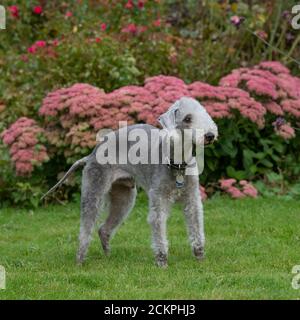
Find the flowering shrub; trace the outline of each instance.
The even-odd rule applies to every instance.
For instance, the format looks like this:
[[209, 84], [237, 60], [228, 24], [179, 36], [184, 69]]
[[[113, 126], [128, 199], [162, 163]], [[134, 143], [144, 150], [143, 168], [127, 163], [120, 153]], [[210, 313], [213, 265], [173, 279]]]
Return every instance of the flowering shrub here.
[[30, 175], [34, 169], [35, 166], [40, 166], [44, 162], [48, 160], [47, 152], [45, 146], [40, 143], [44, 130], [40, 128], [37, 124], [35, 120], [23, 117], [22, 117], [13, 124], [6, 130], [1, 134], [1, 139], [2, 137], [4, 143], [10, 147], [10, 154], [11, 158], [15, 165], [16, 170], [16, 174], [21, 176], [26, 175]]
[[[296, 137], [295, 131], [291, 126], [291, 122], [296, 122], [299, 117], [298, 108], [300, 87], [297, 86], [299, 79], [291, 76], [288, 69], [276, 62], [264, 62], [252, 68], [237, 70], [220, 80], [220, 86], [213, 86], [199, 81], [189, 84], [178, 78], [169, 76], [158, 76], [146, 78], [144, 86], [125, 86], [109, 93], [88, 84], [76, 84], [70, 87], [59, 89], [48, 94], [39, 110], [39, 114], [42, 118], [44, 130], [40, 129], [35, 121], [27, 118], [21, 118], [2, 134], [3, 142], [10, 147], [10, 153], [18, 175], [31, 174], [35, 166], [41, 164], [49, 158], [44, 145], [38, 144], [38, 136], [42, 134], [48, 141], [50, 159], [62, 155], [67, 163], [71, 163], [89, 152], [95, 146], [97, 130], [104, 128], [116, 129], [120, 121], [127, 121], [128, 125], [141, 122], [158, 125], [157, 118], [173, 103], [182, 96], [190, 96], [199, 100], [219, 125], [220, 139], [214, 148], [208, 148], [206, 152], [206, 171], [202, 177], [204, 181], [213, 181], [225, 175], [232, 180], [222, 180], [220, 188], [236, 198], [246, 196], [257, 196], [252, 186], [244, 180], [266, 173], [275, 165], [287, 164], [282, 152], [288, 145], [286, 141]], [[236, 180], [241, 180], [239, 189], [233, 185]], [[261, 83], [261, 88], [252, 86], [251, 82]], [[291, 102], [291, 108], [286, 108], [287, 101]], [[276, 108], [270, 108], [270, 104], [276, 104]], [[299, 147], [296, 141], [294, 146]], [[269, 145], [275, 148], [270, 150]], [[275, 116], [275, 121], [270, 120]]]
[[[277, 14], [276, 2], [246, 1], [181, 1], [95, 0], [79, 1], [7, 0], [7, 22], [10, 28], [1, 33], [0, 60], [0, 133], [21, 117], [32, 119], [44, 130], [39, 136], [51, 161], [42, 163], [43, 176], [35, 164], [26, 164], [27, 170], [17, 173], [27, 175], [23, 178], [15, 176], [9, 158], [9, 150], [0, 140], [0, 198], [10, 200], [22, 194], [17, 202], [21, 203], [30, 194], [31, 186], [45, 189], [56, 180], [56, 173], [66, 169], [66, 162], [70, 163], [89, 152], [95, 143], [95, 134], [99, 129], [109, 127], [116, 128], [118, 120], [126, 120], [130, 123], [143, 122], [157, 125], [156, 117], [182, 95], [192, 96], [199, 100], [216, 120], [221, 132], [218, 144], [206, 149], [206, 168], [200, 182], [217, 181], [223, 176], [239, 180], [259, 179], [271, 171], [279, 171], [290, 181], [300, 175], [300, 169], [293, 164], [299, 163], [299, 144], [298, 139], [299, 115], [298, 78], [292, 77], [292, 73], [297, 74], [296, 64], [289, 64], [291, 71], [277, 62], [258, 63], [263, 55], [271, 60], [291, 61], [289, 57], [299, 56], [297, 32], [291, 28], [289, 2], [282, 3], [282, 15]], [[245, 30], [244, 26], [261, 38], [289, 53], [285, 58]], [[41, 100], [50, 92], [48, 96], [41, 107]]]
[[245, 180], [240, 180], [238, 184], [235, 179], [223, 179], [219, 181], [220, 185], [220, 189], [231, 196], [232, 198], [237, 199], [247, 197], [257, 198], [258, 193], [256, 189], [252, 184]]
[[[249, 92], [255, 99], [263, 101], [263, 108], [271, 114], [278, 116], [282, 116], [286, 115], [289, 117], [300, 118], [300, 79], [291, 75], [288, 69], [278, 62], [274, 61], [266, 61], [252, 68], [243, 68], [235, 70], [229, 75], [221, 79], [220, 84], [226, 87], [230, 87], [241, 88]], [[293, 138], [295, 137], [295, 133], [289, 122], [281, 125], [277, 124], [275, 128], [276, 133], [286, 139]]]
[[[132, 120], [131, 114], [137, 114], [136, 120], [156, 125], [156, 118], [175, 101], [183, 96], [191, 96], [202, 102], [213, 118], [231, 118], [233, 110], [238, 110], [240, 114], [254, 123], [260, 128], [264, 127], [266, 113], [283, 116], [285, 111], [288, 116], [300, 118], [300, 92], [299, 88], [300, 79], [290, 75], [287, 69], [277, 62], [265, 62], [253, 68], [254, 72], [260, 75], [251, 76], [253, 70], [249, 69], [250, 81], [258, 83], [265, 81], [268, 85], [272, 81], [278, 83], [278, 87], [275, 86], [273, 90], [278, 90], [285, 99], [272, 99], [277, 93], [268, 97], [273, 101], [259, 100], [258, 94], [251, 96], [252, 93], [236, 87], [246, 77], [242, 76], [239, 82], [231, 82], [239, 72], [238, 70], [220, 80], [221, 86], [216, 87], [199, 81], [187, 85], [181, 80], [175, 77], [165, 76], [157, 76], [146, 79], [144, 87], [132, 86], [126, 86], [109, 94], [105, 94], [94, 87], [94, 91], [98, 93], [94, 96], [92, 87], [81, 85], [76, 85], [70, 89], [63, 89], [49, 95], [40, 111], [41, 115], [51, 115], [51, 99], [55, 104], [57, 96], [62, 95], [67, 105], [66, 96], [70, 95], [75, 97], [82, 95], [80, 99], [82, 106], [78, 105], [77, 100], [72, 100], [70, 108], [72, 114], [86, 114], [93, 117], [92, 122], [96, 130], [105, 127], [115, 127], [117, 120]], [[100, 112], [104, 108], [109, 109], [111, 113], [124, 114], [107, 123], [105, 115]], [[267, 65], [276, 66], [278, 70], [284, 71], [284, 76], [281, 72], [276, 75], [268, 71], [259, 70], [259, 68]], [[267, 97], [268, 86], [262, 84], [260, 91], [264, 90]], [[64, 106], [64, 101], [58, 105], [54, 104], [54, 109]], [[91, 104], [86, 101], [91, 94]], [[277, 132], [281, 126], [277, 124], [275, 128]], [[98, 113], [93, 109], [97, 104]], [[96, 118], [100, 118], [101, 122], [97, 123]], [[245, 67], [241, 72], [247, 73]], [[286, 122], [281, 124], [288, 125]]]
[[[162, 76], [151, 77], [145, 80], [145, 86], [126, 86], [107, 94], [91, 85], [78, 84], [66, 89], [60, 89], [48, 95], [44, 101], [39, 113], [44, 116], [48, 129], [57, 128], [57, 120], [53, 123], [53, 117], [60, 119], [60, 128], [56, 130], [57, 134], [50, 130], [49, 141], [58, 147], [70, 145], [71, 150], [64, 150], [68, 155], [72, 154], [71, 149], [78, 152], [74, 153], [86, 153], [86, 149], [77, 148], [80, 139], [82, 148], [91, 147], [95, 144], [95, 135], [98, 130], [104, 128], [111, 128], [116, 129], [119, 121], [126, 121], [130, 124], [137, 122], [143, 122], [156, 125], [158, 116], [167, 110], [169, 106], [182, 96], [191, 96], [199, 100], [215, 120], [230, 119], [236, 117], [236, 112], [249, 120], [255, 130], [261, 130], [265, 128], [274, 128], [276, 133], [286, 139], [295, 137], [295, 131], [285, 120], [266, 123], [269, 114], [277, 116], [279, 113], [269, 109], [270, 104], [275, 102], [279, 110], [286, 101], [266, 101], [240, 88], [234, 87], [235, 83], [230, 82], [231, 75], [221, 79], [222, 86], [213, 86], [198, 81], [188, 85], [180, 79], [174, 77]], [[281, 75], [270, 74], [272, 79], [280, 82]], [[287, 117], [296, 118], [295, 110], [290, 113], [286, 112]], [[297, 83], [297, 78], [291, 77], [285, 68], [286, 76]], [[277, 63], [277, 70], [284, 67]], [[60, 136], [64, 136], [64, 142], [60, 141]], [[297, 91], [294, 89], [294, 97], [297, 97]], [[279, 115], [284, 115], [283, 110]], [[294, 98], [295, 103], [299, 102]]]
[[234, 88], [224, 87], [216, 87], [200, 82], [195, 82], [189, 86], [189, 88], [191, 95], [199, 100], [204, 104], [211, 116], [217, 119], [224, 118], [228, 118], [232, 117], [234, 110], [238, 110], [240, 114], [254, 123], [260, 128], [263, 128], [265, 123], [264, 118], [266, 112], [265, 109], [260, 102], [255, 101], [247, 92]]
[[[298, 79], [290, 75], [288, 70], [278, 63], [265, 62], [251, 69], [235, 71], [221, 80], [221, 86], [212, 86], [198, 81], [188, 85], [176, 77], [164, 76], [151, 77], [145, 80], [144, 86], [126, 86], [106, 94], [103, 90], [86, 84], [78, 84], [49, 93], [44, 100], [39, 112], [44, 119], [45, 135], [57, 154], [61, 154], [71, 163], [77, 158], [88, 153], [95, 145], [97, 130], [104, 128], [117, 128], [119, 121], [126, 121], [130, 124], [141, 122], [158, 125], [157, 119], [159, 115], [166, 111], [170, 105], [183, 96], [191, 96], [197, 99], [204, 105], [215, 120], [220, 122], [220, 147], [216, 147], [215, 151], [208, 149], [207, 165], [214, 175], [226, 172], [228, 176], [238, 179], [250, 178], [257, 173], [263, 173], [262, 168], [270, 168], [271, 161], [278, 160], [278, 156], [269, 152], [265, 155], [259, 150], [252, 150], [252, 146], [248, 144], [251, 139], [247, 130], [249, 124], [251, 129], [250, 135], [258, 135], [257, 144], [264, 142], [259, 132], [274, 128], [276, 133], [285, 139], [295, 138], [295, 130], [282, 118], [270, 123], [267, 115], [278, 115], [278, 109], [283, 111], [279, 113], [295, 120], [298, 115], [294, 106], [290, 114], [282, 105], [288, 100], [293, 100], [297, 104], [298, 92], [296, 86]], [[272, 96], [268, 95], [268, 100], [260, 99], [258, 93], [254, 94], [237, 87], [240, 82], [240, 78], [253, 80], [252, 77], [258, 78], [264, 76], [263, 81], [271, 81], [281, 84], [289, 79], [289, 86], [283, 85], [279, 88], [274, 85]], [[221, 163], [228, 158], [235, 157], [242, 152], [244, 171], [237, 171], [238, 168], [232, 166], [222, 167]], [[241, 123], [232, 136], [225, 134], [226, 130], [232, 130], [232, 126], [228, 128], [228, 123], [236, 123], [232, 119], [236, 119]], [[244, 135], [245, 144], [243, 148], [236, 146], [231, 142]], [[4, 133], [4, 142], [10, 146], [9, 132]], [[269, 109], [270, 103], [275, 103], [278, 107], [276, 112]], [[284, 100], [275, 99], [275, 91], [284, 96]], [[218, 163], [219, 168], [211, 167], [211, 163]], [[274, 71], [266, 71], [259, 68], [270, 68]], [[284, 140], [279, 140], [279, 144], [285, 144]], [[258, 158], [255, 165], [253, 159]], [[213, 156], [208, 152], [215, 152]]]

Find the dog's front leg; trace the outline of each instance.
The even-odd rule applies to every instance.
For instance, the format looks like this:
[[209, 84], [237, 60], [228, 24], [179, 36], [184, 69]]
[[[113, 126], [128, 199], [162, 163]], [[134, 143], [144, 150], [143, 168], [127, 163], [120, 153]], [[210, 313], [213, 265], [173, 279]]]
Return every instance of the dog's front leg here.
[[152, 228], [152, 247], [154, 251], [156, 263], [159, 267], [167, 267], [168, 242], [167, 239], [167, 219], [169, 214], [170, 206], [170, 201], [161, 196], [161, 193], [151, 191], [153, 192], [149, 192], [149, 212], [148, 221]]
[[186, 220], [190, 242], [192, 247], [193, 253], [198, 260], [202, 260], [204, 257], [204, 247], [205, 243], [204, 224], [204, 220], [203, 207], [200, 194], [198, 181], [194, 181], [190, 187], [187, 191], [184, 202], [184, 212]]

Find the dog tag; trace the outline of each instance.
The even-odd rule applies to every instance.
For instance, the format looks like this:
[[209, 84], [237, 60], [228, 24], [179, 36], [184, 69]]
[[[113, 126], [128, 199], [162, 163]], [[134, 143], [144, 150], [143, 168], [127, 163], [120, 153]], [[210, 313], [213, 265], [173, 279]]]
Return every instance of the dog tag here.
[[176, 177], [176, 187], [178, 188], [182, 188], [184, 185], [184, 178], [182, 174], [178, 174]]

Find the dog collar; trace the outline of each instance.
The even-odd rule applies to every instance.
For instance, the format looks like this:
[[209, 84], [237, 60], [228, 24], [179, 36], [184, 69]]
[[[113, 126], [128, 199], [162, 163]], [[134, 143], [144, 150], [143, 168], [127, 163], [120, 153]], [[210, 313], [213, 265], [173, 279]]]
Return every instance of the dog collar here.
[[[184, 178], [185, 170], [188, 165], [186, 162], [182, 162], [181, 164], [174, 163], [174, 160], [172, 159], [168, 159], [168, 164], [167, 164], [169, 168], [174, 170], [175, 172], [176, 170], [176, 187], [178, 188], [182, 188], [184, 185]], [[192, 152], [192, 156], [195, 157], [196, 155], [196, 145], [193, 145]]]
[[187, 167], [187, 163], [185, 162], [184, 162], [180, 164], [174, 163], [174, 160], [170, 159], [168, 164], [167, 164], [170, 169], [173, 169], [177, 171], [185, 171], [186, 167]]
[[[167, 164], [169, 168], [179, 171], [184, 171], [188, 165], [186, 162], [183, 162], [179, 164], [175, 163], [174, 164], [174, 160], [168, 158], [168, 164]], [[196, 146], [197, 145], [193, 144], [192, 153], [192, 157], [196, 157]]]
[[172, 170], [173, 171], [176, 178], [176, 187], [178, 188], [182, 188], [184, 185], [184, 178], [185, 170], [187, 166], [187, 163], [184, 162], [180, 164], [175, 164], [173, 159], [168, 159], [168, 165], [167, 163], [168, 168]]

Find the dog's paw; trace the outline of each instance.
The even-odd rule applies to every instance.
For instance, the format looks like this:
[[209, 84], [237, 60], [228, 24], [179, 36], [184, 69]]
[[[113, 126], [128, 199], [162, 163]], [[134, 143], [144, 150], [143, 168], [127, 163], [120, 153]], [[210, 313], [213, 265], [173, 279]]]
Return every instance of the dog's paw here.
[[167, 268], [168, 266], [167, 259], [167, 255], [162, 253], [158, 253], [155, 258], [156, 264], [158, 267], [163, 268]]
[[204, 259], [204, 248], [202, 247], [196, 247], [194, 248], [193, 249], [193, 253], [197, 260], [199, 261], [203, 261]]
[[109, 235], [101, 228], [100, 228], [98, 233], [99, 235], [100, 240], [103, 250], [105, 254], [105, 255], [109, 255], [110, 254]]
[[76, 264], [78, 267], [82, 267], [84, 263], [84, 258], [79, 252], [76, 257]]

